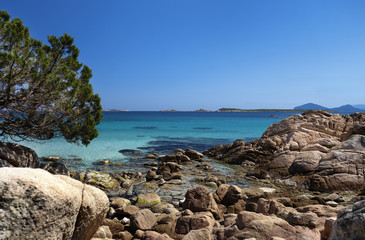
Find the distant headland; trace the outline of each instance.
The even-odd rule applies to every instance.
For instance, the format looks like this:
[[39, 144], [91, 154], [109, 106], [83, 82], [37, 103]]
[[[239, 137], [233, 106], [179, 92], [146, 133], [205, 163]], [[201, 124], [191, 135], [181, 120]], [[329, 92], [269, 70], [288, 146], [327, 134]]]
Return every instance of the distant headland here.
[[[311, 103], [307, 103], [302, 105], [294, 107], [293, 109], [250, 109], [230, 108], [224, 107], [217, 110], [208, 110], [204, 109], [192, 110], [193, 111], [187, 110], [183, 111], [181, 110], [171, 109], [163, 110], [159, 110], [159, 112], [304, 112], [310, 110], [325, 110], [330, 112], [347, 113], [361, 112], [365, 112], [365, 104], [360, 104], [352, 105], [348, 104], [333, 108], [330, 108], [322, 106], [317, 104]], [[129, 112], [129, 110], [109, 109], [111, 110], [103, 110], [103, 112]]]
[[324, 110], [338, 112], [364, 112], [365, 110], [365, 105], [361, 104], [355, 105], [354, 106], [349, 104], [343, 105], [338, 107], [332, 108], [325, 107], [317, 104], [312, 103], [308, 103], [303, 105], [295, 107], [294, 108], [294, 109], [299, 110]]

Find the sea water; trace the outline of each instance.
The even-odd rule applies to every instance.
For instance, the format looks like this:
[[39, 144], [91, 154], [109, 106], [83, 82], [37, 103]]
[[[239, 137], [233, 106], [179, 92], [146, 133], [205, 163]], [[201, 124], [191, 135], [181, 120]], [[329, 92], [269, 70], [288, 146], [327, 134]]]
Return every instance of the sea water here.
[[[159, 154], [166, 154], [173, 153], [173, 150], [179, 148], [183, 149], [190, 148], [199, 151], [203, 151], [215, 145], [230, 143], [237, 139], [244, 139], [245, 142], [259, 138], [270, 125], [287, 117], [297, 113], [293, 112], [103, 112], [104, 116], [101, 122], [97, 127], [100, 135], [90, 143], [87, 147], [68, 143], [62, 139], [54, 139], [46, 141], [26, 142], [20, 143], [35, 150], [39, 157], [50, 156], [59, 156], [62, 158], [61, 162], [76, 170], [97, 169], [96, 161], [105, 160], [110, 160], [114, 163], [124, 164], [124, 170], [131, 170], [140, 167], [143, 162], [139, 160], [148, 153], [156, 152]], [[133, 150], [140, 153], [136, 155], [129, 155], [122, 152], [127, 149]]]

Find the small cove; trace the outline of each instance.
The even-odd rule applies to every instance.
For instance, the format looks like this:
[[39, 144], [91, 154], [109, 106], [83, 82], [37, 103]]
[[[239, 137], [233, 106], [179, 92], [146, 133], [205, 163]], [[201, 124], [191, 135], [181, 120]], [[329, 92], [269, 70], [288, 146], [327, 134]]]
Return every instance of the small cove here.
[[[86, 170], [131, 171], [141, 171], [145, 170], [143, 165], [146, 161], [143, 156], [154, 151], [160, 155], [171, 154], [173, 150], [191, 148], [200, 152], [217, 145], [230, 143], [237, 139], [243, 138], [245, 142], [260, 138], [264, 131], [272, 124], [296, 113], [292, 112], [104, 112], [104, 117], [100, 125], [98, 125], [99, 137], [93, 140], [88, 147], [68, 143], [61, 139], [56, 139], [40, 142], [24, 142], [20, 143], [35, 150], [40, 157], [47, 156], [61, 156], [61, 162], [67, 165], [72, 170]], [[107, 159], [119, 166], [100, 166], [95, 163]], [[273, 118], [269, 116], [274, 114], [279, 117]], [[218, 168], [224, 170], [223, 166]]]

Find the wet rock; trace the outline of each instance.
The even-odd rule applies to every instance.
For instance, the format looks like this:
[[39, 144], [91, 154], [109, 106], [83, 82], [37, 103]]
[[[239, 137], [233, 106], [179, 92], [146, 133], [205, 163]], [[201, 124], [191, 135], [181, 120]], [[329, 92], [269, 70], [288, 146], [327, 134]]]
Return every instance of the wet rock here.
[[183, 175], [183, 173], [181, 172], [176, 172], [171, 174], [173, 175], [171, 176], [173, 180], [174, 179], [182, 179]]
[[113, 163], [109, 160], [100, 160], [102, 161], [98, 161], [94, 164], [99, 165], [110, 165]]
[[156, 178], [157, 174], [156, 171], [150, 169], [150, 171], [149, 169], [146, 175], [147, 182], [148, 181], [150, 181]]
[[119, 152], [125, 155], [139, 155], [141, 152], [139, 150], [129, 149], [121, 149], [123, 150], [119, 150]]
[[185, 151], [185, 155], [186, 155], [192, 160], [201, 160], [203, 158], [203, 154], [191, 149], [186, 149]]
[[47, 157], [42, 157], [42, 160], [48, 162], [57, 162], [62, 158], [58, 156], [45, 156]]
[[53, 174], [57, 175], [61, 175], [70, 176], [69, 170], [68, 170], [67, 166], [61, 163], [57, 162], [50, 162], [52, 163], [41, 164], [41, 168]]
[[146, 155], [146, 157], [144, 158], [149, 159], [155, 159], [159, 158], [159, 155], [157, 153], [154, 153]]

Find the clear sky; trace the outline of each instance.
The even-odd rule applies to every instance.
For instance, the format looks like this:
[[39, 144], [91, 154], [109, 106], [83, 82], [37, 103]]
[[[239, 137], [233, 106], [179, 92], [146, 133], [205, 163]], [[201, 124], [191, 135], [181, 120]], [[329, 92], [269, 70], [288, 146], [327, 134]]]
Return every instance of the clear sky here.
[[59, 36], [66, 32], [75, 38], [75, 43], [80, 50], [80, 61], [93, 69], [92, 83], [95, 91], [101, 96], [103, 109], [150, 110], [162, 110], [166, 109], [191, 110], [202, 108], [213, 110], [223, 107], [250, 108], [289, 108], [309, 102], [331, 107], [347, 104], [365, 104], [365, 1], [361, 0], [179, 0], [66, 0], [59, 1], [38, 0], [0, 0], [0, 9], [6, 10], [13, 17], [19, 17], [30, 30], [32, 37], [46, 41], [48, 34]]

